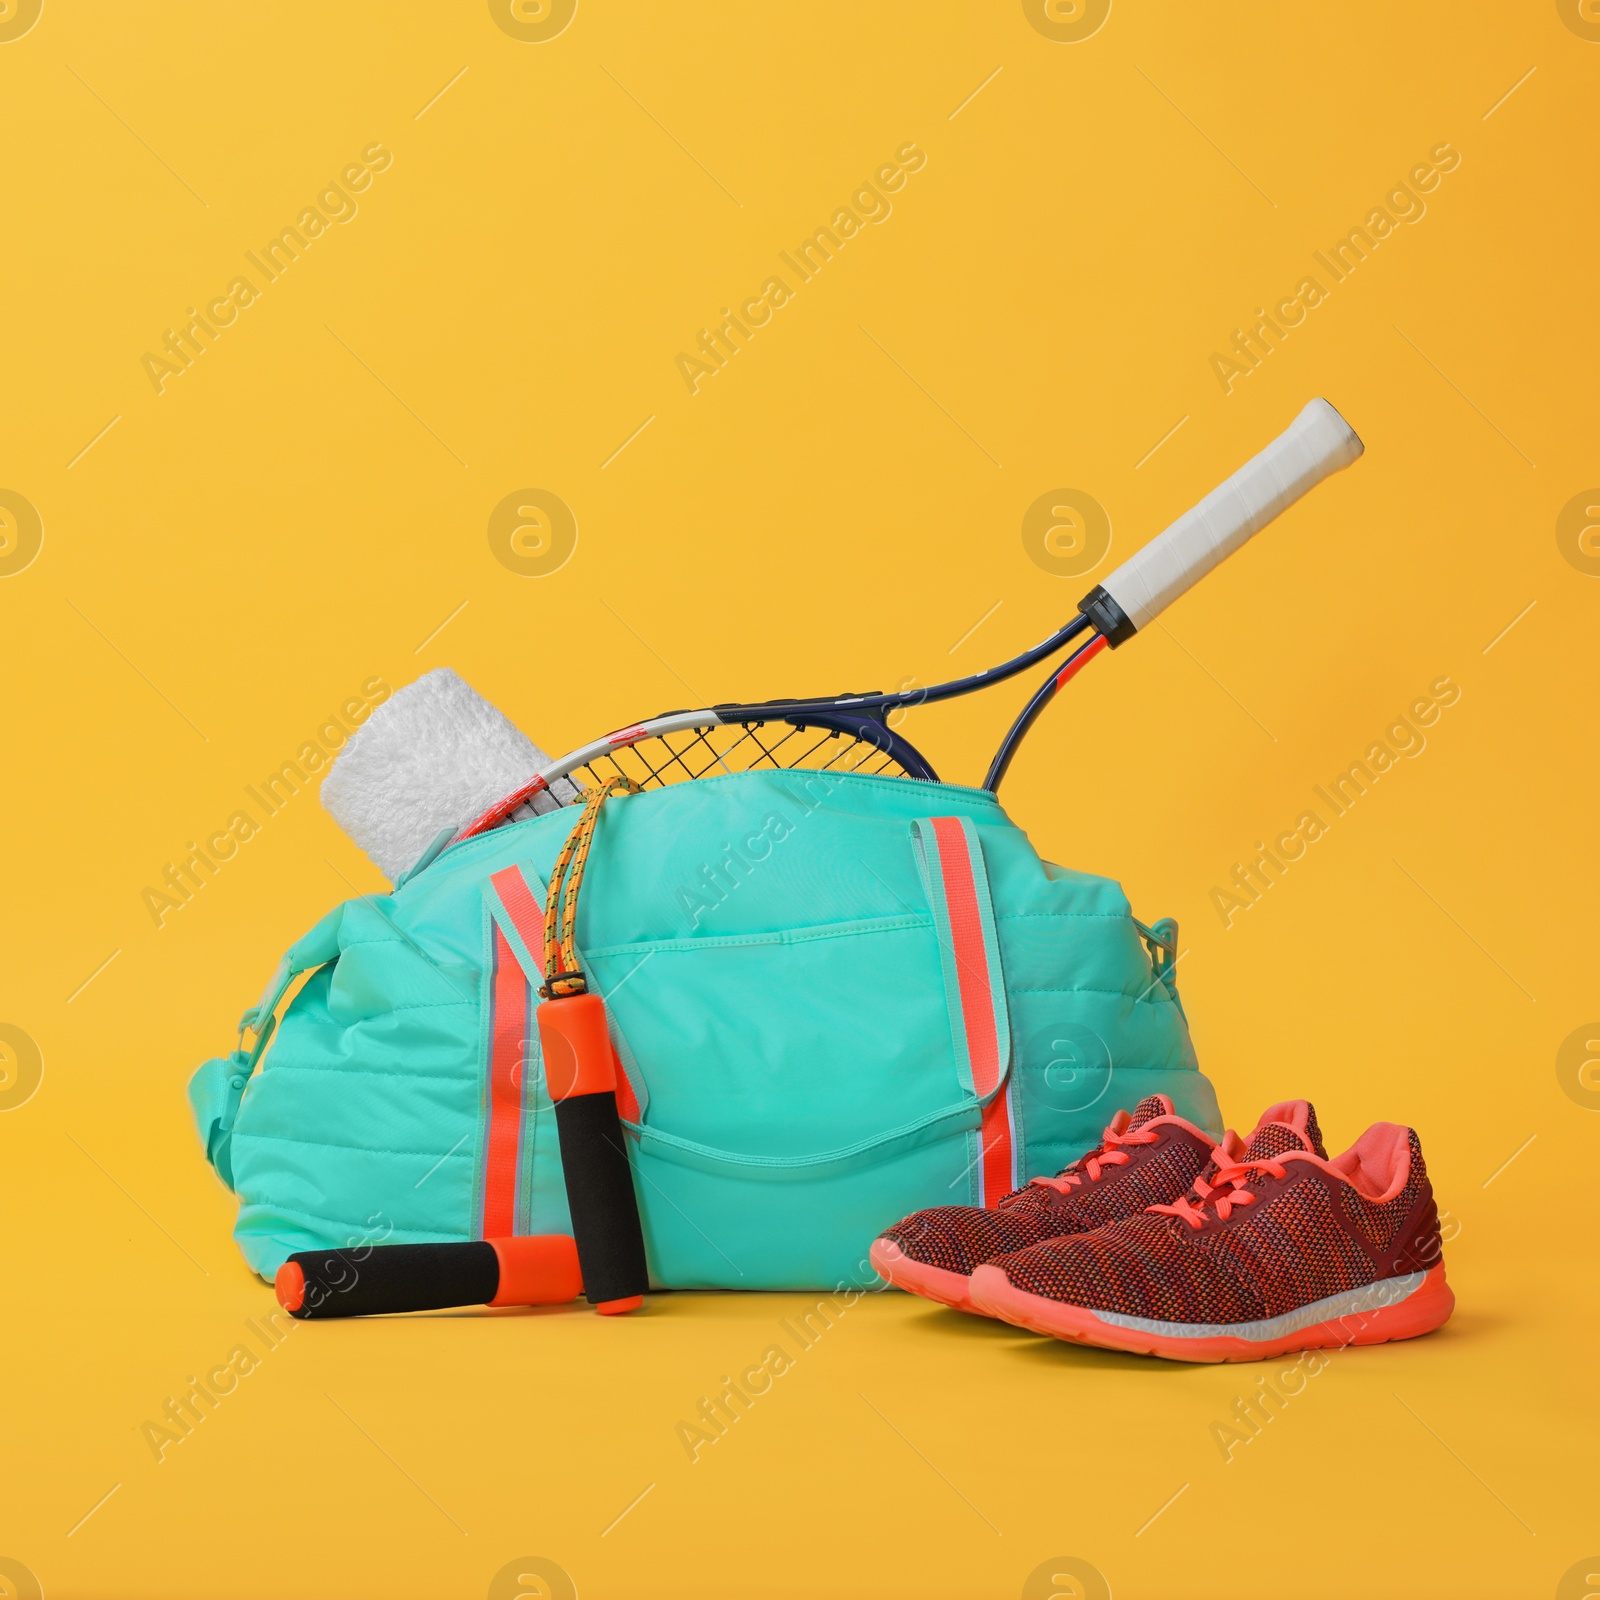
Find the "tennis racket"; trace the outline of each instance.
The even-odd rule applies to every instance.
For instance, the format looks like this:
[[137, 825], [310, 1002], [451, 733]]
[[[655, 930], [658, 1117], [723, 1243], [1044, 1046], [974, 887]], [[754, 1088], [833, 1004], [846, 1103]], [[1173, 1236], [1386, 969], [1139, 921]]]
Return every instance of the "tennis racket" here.
[[645, 789], [707, 776], [762, 769], [807, 769], [889, 775], [937, 782], [932, 764], [891, 726], [895, 712], [972, 693], [1016, 676], [1068, 648], [1011, 726], [992, 760], [983, 787], [996, 791], [1023, 739], [1051, 700], [1098, 655], [1123, 644], [1207, 573], [1322, 480], [1354, 461], [1364, 451], [1360, 439], [1327, 400], [1311, 400], [1285, 432], [1082, 598], [1072, 620], [1026, 652], [970, 676], [905, 691], [730, 704], [666, 713], [622, 729], [560, 757], [461, 831], [458, 841], [532, 813], [531, 801], [546, 790], [563, 803], [579, 797], [573, 785], [588, 789], [621, 775]]

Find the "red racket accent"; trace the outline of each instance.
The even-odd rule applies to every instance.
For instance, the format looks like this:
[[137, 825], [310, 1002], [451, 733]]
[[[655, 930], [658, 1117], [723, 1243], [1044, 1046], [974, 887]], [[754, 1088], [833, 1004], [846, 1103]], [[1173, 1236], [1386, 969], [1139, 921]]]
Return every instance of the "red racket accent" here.
[[495, 827], [548, 786], [544, 778], [536, 776], [510, 795], [497, 802], [457, 835], [455, 842], [459, 842]]
[[1056, 678], [1055, 685], [1058, 691], [1062, 688], [1096, 656], [1108, 647], [1109, 640], [1103, 635], [1096, 638], [1066, 663]]

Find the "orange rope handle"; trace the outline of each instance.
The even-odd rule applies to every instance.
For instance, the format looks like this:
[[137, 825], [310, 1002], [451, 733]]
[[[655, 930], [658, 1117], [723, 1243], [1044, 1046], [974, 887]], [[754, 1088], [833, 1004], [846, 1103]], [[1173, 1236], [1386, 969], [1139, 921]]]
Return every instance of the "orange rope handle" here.
[[610, 797], [640, 792], [638, 784], [620, 776], [586, 792], [583, 811], [564, 844], [552, 869], [545, 910], [544, 941], [544, 982], [539, 992], [546, 1000], [588, 992], [586, 982], [578, 964], [574, 936], [578, 898], [601, 809]]

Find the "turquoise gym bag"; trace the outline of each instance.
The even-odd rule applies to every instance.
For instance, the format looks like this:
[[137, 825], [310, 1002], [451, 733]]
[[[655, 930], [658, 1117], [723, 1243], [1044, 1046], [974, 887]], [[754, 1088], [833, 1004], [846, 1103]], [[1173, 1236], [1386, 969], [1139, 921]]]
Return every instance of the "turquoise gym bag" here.
[[[988, 791], [900, 778], [770, 770], [675, 784], [614, 800], [600, 818], [577, 917], [577, 949], [593, 990], [604, 995], [652, 1285], [688, 1289], [829, 1289], [873, 1283], [867, 1246], [885, 1226], [924, 1206], [991, 1203], [1032, 1176], [1053, 1173], [1093, 1145], [1115, 1110], [1159, 1090], [1200, 1127], [1221, 1133], [1215, 1093], [1198, 1070], [1174, 979], [1174, 924], [1138, 925], [1118, 884], [1045, 863]], [[198, 1069], [188, 1093], [208, 1159], [241, 1201], [235, 1233], [250, 1266], [267, 1279], [296, 1250], [571, 1232], [555, 1124], [534, 1025], [547, 877], [580, 809], [572, 806], [452, 844], [385, 893], [345, 902], [296, 943], [241, 1029], [240, 1049]]]

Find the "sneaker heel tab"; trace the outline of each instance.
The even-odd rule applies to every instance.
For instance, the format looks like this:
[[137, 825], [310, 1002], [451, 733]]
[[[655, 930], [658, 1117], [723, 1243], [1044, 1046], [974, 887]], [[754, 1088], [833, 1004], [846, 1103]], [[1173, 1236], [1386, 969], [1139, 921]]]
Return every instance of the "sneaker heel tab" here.
[[1425, 1179], [1427, 1170], [1422, 1160], [1420, 1143], [1413, 1129], [1396, 1123], [1378, 1122], [1367, 1128], [1339, 1161], [1351, 1160], [1349, 1178], [1365, 1197], [1376, 1204], [1394, 1198], [1412, 1178]]
[[1428, 1173], [1419, 1135], [1414, 1128], [1408, 1127], [1404, 1130], [1407, 1134], [1408, 1160], [1411, 1174], [1420, 1182], [1428, 1183]]
[[1308, 1099], [1294, 1099], [1277, 1103], [1267, 1108], [1258, 1119], [1256, 1131], [1272, 1123], [1280, 1123], [1291, 1128], [1304, 1137], [1314, 1153], [1325, 1160], [1328, 1156], [1314, 1106]]

